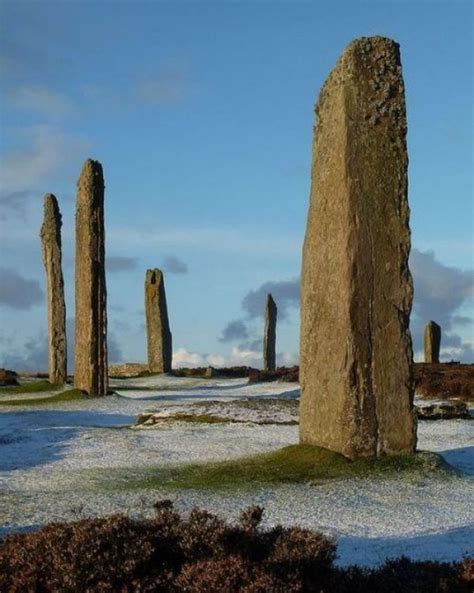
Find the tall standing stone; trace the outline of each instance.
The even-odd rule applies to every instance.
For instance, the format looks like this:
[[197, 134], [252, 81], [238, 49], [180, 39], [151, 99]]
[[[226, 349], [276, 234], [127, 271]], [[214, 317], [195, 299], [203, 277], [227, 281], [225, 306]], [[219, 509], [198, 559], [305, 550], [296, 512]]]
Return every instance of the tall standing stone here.
[[316, 110], [317, 116], [313, 145], [311, 195], [303, 254], [301, 298], [301, 376], [300, 441], [328, 448], [351, 458], [411, 453], [416, 447], [416, 426], [413, 409], [412, 348], [408, 326], [413, 294], [412, 280], [408, 265], [410, 246], [409, 211], [407, 196], [407, 165], [405, 97], [398, 43], [383, 37], [358, 38], [347, 47], [322, 88]]
[[424, 334], [424, 357], [425, 363], [439, 363], [439, 359], [441, 336], [441, 327], [435, 322], [431, 320], [425, 327]]
[[66, 313], [64, 294], [64, 286], [62, 268], [62, 250], [61, 233], [62, 219], [57, 200], [53, 194], [46, 194], [44, 198], [44, 217], [41, 229], [42, 252], [46, 275], [47, 291], [48, 327], [48, 363], [49, 381], [54, 384], [62, 384], [66, 381], [67, 375]]
[[158, 269], [150, 269], [146, 271], [145, 286], [145, 306], [147, 333], [148, 366], [150, 372], [161, 373], [170, 372], [172, 367], [172, 335], [170, 331], [165, 290], [163, 272]]
[[263, 345], [263, 356], [264, 370], [273, 371], [276, 367], [276, 331], [277, 311], [277, 307], [271, 294], [268, 294], [265, 310], [265, 321]]
[[75, 296], [76, 302], [74, 387], [95, 395], [106, 395], [108, 387], [106, 290], [105, 267], [104, 196], [104, 183], [102, 166], [100, 162], [88, 159], [84, 164], [78, 183], [76, 211], [76, 276]]

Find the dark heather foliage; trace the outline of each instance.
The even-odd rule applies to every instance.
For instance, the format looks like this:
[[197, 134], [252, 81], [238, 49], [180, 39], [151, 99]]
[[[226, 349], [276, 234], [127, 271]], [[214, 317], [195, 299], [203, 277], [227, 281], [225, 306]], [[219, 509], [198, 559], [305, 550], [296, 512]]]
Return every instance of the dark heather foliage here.
[[68, 524], [52, 523], [36, 533], [8, 535], [0, 543], [0, 591], [12, 593], [29, 592], [45, 593], [56, 592], [143, 593], [178, 592], [201, 593], [442, 593], [467, 593], [472, 591], [474, 564], [472, 560], [457, 564], [426, 562], [412, 562], [405, 558], [388, 562], [382, 567], [370, 570], [357, 568], [341, 569], [334, 566], [336, 545], [324, 535], [297, 527], [289, 528], [277, 527], [267, 530], [260, 529], [263, 509], [253, 506], [243, 512], [237, 525], [231, 525], [208, 512], [194, 509], [186, 519], [174, 511], [171, 501], [159, 501], [155, 505], [156, 515], [151, 519], [134, 520], [123, 515], [116, 515], [100, 519], [87, 519]]

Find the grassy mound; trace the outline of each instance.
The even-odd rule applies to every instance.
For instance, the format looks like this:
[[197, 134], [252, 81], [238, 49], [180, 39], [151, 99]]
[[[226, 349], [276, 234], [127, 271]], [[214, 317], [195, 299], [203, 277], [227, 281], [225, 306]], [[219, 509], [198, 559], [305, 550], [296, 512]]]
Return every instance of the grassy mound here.
[[272, 452], [220, 462], [191, 464], [165, 468], [155, 475], [135, 479], [128, 477], [125, 488], [203, 488], [210, 489], [233, 488], [276, 483], [311, 483], [333, 479], [342, 479], [352, 477], [386, 476], [403, 474], [425, 475], [434, 471], [450, 473], [449, 468], [439, 455], [431, 453], [417, 453], [413, 455], [384, 457], [376, 459], [363, 459], [352, 461], [337, 453], [319, 447], [307, 445], [291, 445]]
[[[21, 399], [0, 399], [0, 406], [12, 406], [47, 405], [51, 403], [66, 402], [91, 398], [86, 393], [78, 389], [70, 389], [51, 396]], [[23, 390], [15, 393], [30, 393], [33, 391], [27, 392]], [[50, 389], [55, 387], [50, 385]]]
[[40, 381], [30, 382], [17, 385], [8, 386], [0, 388], [0, 394], [21, 394], [38, 393], [50, 391], [55, 391], [64, 387], [60, 384], [58, 385], [52, 384], [46, 380], [42, 380]]

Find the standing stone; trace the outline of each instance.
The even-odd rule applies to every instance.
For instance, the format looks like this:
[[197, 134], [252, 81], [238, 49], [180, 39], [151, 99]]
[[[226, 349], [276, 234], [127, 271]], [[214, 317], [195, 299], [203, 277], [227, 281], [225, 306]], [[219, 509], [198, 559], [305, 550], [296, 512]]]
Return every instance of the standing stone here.
[[333, 450], [351, 458], [411, 453], [416, 447], [416, 426], [413, 408], [412, 345], [408, 326], [413, 294], [412, 278], [408, 266], [410, 246], [409, 211], [407, 196], [407, 175], [406, 120], [404, 89], [398, 43], [383, 37], [358, 38], [347, 47], [322, 88], [316, 110], [317, 122], [314, 132], [311, 195], [303, 253], [301, 299], [301, 376], [300, 441]]
[[439, 363], [439, 359], [441, 336], [441, 327], [435, 322], [431, 320], [425, 327], [424, 334], [424, 355], [425, 363]]
[[264, 370], [269, 371], [274, 371], [276, 367], [276, 331], [277, 311], [277, 307], [273, 299], [271, 294], [268, 294], [265, 310], [265, 323], [263, 345], [263, 354]]
[[62, 267], [62, 254], [61, 233], [62, 219], [57, 200], [53, 194], [46, 194], [44, 198], [44, 218], [41, 230], [42, 252], [46, 275], [47, 289], [48, 333], [48, 361], [49, 381], [53, 384], [61, 384], [65, 383], [67, 376], [66, 316]]
[[100, 162], [88, 159], [84, 164], [78, 183], [76, 211], [76, 281], [75, 292], [76, 306], [75, 329], [75, 353], [74, 386], [90, 394], [99, 395], [107, 395], [108, 385], [106, 290], [105, 270], [104, 193], [103, 171]]
[[150, 269], [146, 271], [145, 286], [145, 305], [147, 332], [148, 360], [149, 372], [162, 373], [170, 372], [172, 367], [172, 335], [170, 331], [163, 274], [161, 270], [157, 269]]

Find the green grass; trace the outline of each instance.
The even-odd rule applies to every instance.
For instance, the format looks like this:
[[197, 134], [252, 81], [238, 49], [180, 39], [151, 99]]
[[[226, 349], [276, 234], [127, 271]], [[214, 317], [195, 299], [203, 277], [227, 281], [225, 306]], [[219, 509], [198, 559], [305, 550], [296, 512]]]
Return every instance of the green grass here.
[[196, 415], [190, 414], [177, 413], [166, 417], [160, 418], [160, 420], [167, 421], [174, 421], [194, 423], [217, 424], [225, 423], [238, 422], [237, 420], [214, 415], [204, 414], [200, 414]]
[[176, 413], [171, 415], [158, 417], [156, 421], [163, 422], [181, 422], [194, 423], [213, 424], [236, 423], [242, 424], [273, 425], [297, 425], [298, 421], [294, 420], [284, 421], [276, 421], [266, 420], [258, 421], [232, 418], [230, 417], [226, 417], [210, 414], [192, 414]]
[[357, 477], [398, 476], [402, 474], [421, 476], [435, 471], [449, 473], [449, 469], [440, 456], [430, 453], [417, 453], [413, 455], [384, 457], [376, 459], [366, 459], [351, 461], [339, 454], [322, 448], [308, 445], [292, 445], [272, 452], [228, 461], [220, 462], [184, 465], [161, 469], [154, 475], [143, 478], [128, 476], [123, 486], [128, 489], [153, 488], [204, 488], [208, 489], [243, 488], [260, 484], [291, 483], [314, 483], [329, 480]]
[[[0, 399], [0, 406], [18, 406], [41, 405], [43, 404], [48, 405], [52, 403], [65, 402], [88, 399], [92, 398], [84, 392], [78, 389], [72, 389], [70, 390], [66, 390], [52, 396], [48, 396], [35, 398], [19, 399], [12, 399], [10, 400]], [[17, 392], [18, 393], [26, 393], [25, 391]]]
[[30, 382], [17, 385], [2, 387], [0, 389], [0, 394], [6, 393], [7, 394], [13, 394], [32, 393], [50, 391], [55, 391], [63, 388], [63, 385], [52, 384], [46, 380], [39, 380], [41, 381]]

